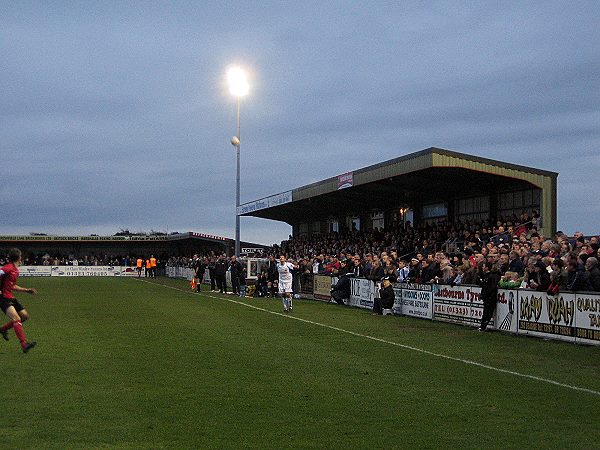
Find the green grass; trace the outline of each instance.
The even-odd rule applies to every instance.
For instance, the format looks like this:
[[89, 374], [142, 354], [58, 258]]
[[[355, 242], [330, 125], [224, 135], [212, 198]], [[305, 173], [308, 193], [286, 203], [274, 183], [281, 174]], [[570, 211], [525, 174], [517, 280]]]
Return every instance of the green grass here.
[[[38, 287], [38, 297], [20, 296], [33, 318], [24, 325], [28, 338], [39, 343], [27, 356], [21, 353], [13, 332], [9, 342], [0, 341], [1, 406], [0, 448], [33, 448], [260, 448], [600, 448], [600, 396], [413, 350], [411, 347], [600, 392], [600, 348], [491, 333], [481, 334], [464, 327], [409, 318], [372, 316], [366, 311], [297, 299], [292, 316], [332, 327], [338, 330], [272, 313], [282, 310], [279, 299], [244, 299], [243, 304], [258, 306], [263, 311], [228, 301], [236, 298], [207, 293], [193, 295], [185, 281], [160, 279], [154, 284], [132, 279], [95, 278], [47, 279], [21, 279], [20, 285]], [[375, 341], [359, 335], [370, 336], [389, 342]]]

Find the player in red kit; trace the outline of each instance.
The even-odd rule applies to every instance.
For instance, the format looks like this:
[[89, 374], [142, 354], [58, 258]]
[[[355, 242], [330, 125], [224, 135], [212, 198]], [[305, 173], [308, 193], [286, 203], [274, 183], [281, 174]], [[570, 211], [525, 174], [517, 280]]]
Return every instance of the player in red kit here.
[[27, 342], [23, 328], [22, 323], [28, 319], [29, 315], [22, 305], [13, 297], [13, 291], [18, 292], [25, 292], [31, 294], [36, 294], [36, 290], [32, 288], [24, 288], [17, 285], [16, 283], [19, 276], [19, 269], [22, 259], [22, 255], [20, 250], [15, 248], [10, 250], [8, 255], [9, 263], [0, 268], [0, 309], [9, 317], [10, 321], [0, 328], [0, 335], [6, 340], [8, 340], [8, 330], [13, 329], [21, 345], [22, 351], [26, 353], [37, 344], [34, 342]]

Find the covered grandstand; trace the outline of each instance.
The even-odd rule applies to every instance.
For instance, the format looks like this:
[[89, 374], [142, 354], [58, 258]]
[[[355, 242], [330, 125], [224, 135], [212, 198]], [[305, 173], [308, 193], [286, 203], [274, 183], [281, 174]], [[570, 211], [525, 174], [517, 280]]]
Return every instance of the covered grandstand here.
[[531, 215], [538, 211], [541, 218], [540, 232], [546, 235], [555, 234], [557, 223], [557, 173], [432, 147], [427, 149], [323, 180], [315, 183], [241, 205], [238, 211], [240, 215], [259, 217], [286, 222], [292, 226], [294, 236], [313, 235], [353, 229], [364, 230], [393, 227], [409, 220], [414, 223], [445, 221], [450, 222], [488, 220], [492, 218], [519, 216], [525, 211]]
[[[154, 254], [163, 258], [174, 256], [189, 256], [195, 253], [204, 254], [214, 253], [232, 255], [234, 250], [234, 240], [226, 237], [194, 232], [160, 235], [98, 236], [64, 236], [36, 235], [22, 236], [18, 235], [0, 236], [0, 253], [6, 253], [11, 247], [18, 247], [27, 255], [39, 255], [43, 254], [56, 255], [111, 255], [123, 257], [137, 255], [147, 255]], [[261, 253], [266, 246], [245, 242], [241, 242], [242, 253], [252, 255]]]

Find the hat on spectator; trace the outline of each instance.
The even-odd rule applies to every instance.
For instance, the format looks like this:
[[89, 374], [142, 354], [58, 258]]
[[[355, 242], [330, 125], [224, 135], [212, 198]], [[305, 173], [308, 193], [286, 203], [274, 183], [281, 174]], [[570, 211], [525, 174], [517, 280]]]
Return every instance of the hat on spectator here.
[[418, 262], [419, 261], [416, 257], [412, 257], [411, 260], [412, 261], [417, 261]]
[[390, 278], [389, 276], [386, 276], [382, 277], [381, 281], [382, 279], [382, 281], [387, 280], [388, 280], [389, 282]]

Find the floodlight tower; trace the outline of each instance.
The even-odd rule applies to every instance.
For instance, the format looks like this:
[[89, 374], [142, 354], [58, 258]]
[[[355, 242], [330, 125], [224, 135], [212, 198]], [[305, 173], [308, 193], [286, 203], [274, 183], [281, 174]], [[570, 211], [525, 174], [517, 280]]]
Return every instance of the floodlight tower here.
[[240, 67], [234, 66], [229, 69], [227, 73], [227, 78], [231, 94], [237, 98], [237, 134], [231, 138], [231, 143], [236, 149], [236, 159], [237, 163], [236, 174], [236, 213], [235, 236], [235, 256], [240, 257], [240, 218], [239, 214], [240, 198], [240, 147], [241, 143], [240, 138], [240, 103], [241, 97], [246, 96], [249, 90], [249, 85], [244, 71]]

